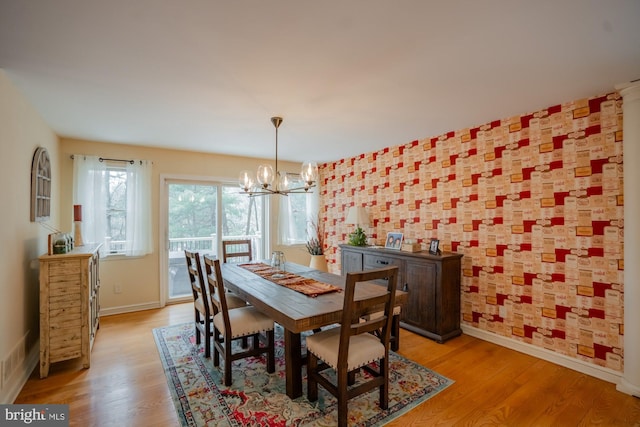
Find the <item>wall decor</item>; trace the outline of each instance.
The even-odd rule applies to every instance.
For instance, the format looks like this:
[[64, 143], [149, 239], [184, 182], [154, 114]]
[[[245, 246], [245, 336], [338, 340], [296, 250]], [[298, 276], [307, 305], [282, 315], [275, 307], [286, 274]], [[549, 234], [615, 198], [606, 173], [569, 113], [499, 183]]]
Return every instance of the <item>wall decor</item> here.
[[50, 216], [51, 198], [51, 167], [48, 152], [45, 147], [38, 147], [33, 155], [31, 174], [31, 213], [30, 218], [31, 222], [40, 222], [48, 220]]
[[392, 249], [397, 249], [397, 250], [401, 249], [402, 245], [403, 233], [395, 233], [389, 232], [391, 233], [387, 233], [386, 243], [385, 244], [385, 248]]
[[623, 130], [622, 96], [616, 92], [554, 105], [530, 113], [494, 120], [471, 128], [459, 129], [325, 164], [321, 167], [320, 207], [327, 227], [326, 256], [332, 272], [340, 271], [340, 245], [350, 230], [344, 222], [349, 206], [367, 205], [372, 222], [369, 232], [372, 238], [382, 240], [389, 231], [402, 230], [405, 236], [423, 236], [415, 239], [427, 249], [431, 238], [437, 236], [441, 251], [462, 254], [461, 301], [461, 321], [463, 325], [550, 351], [581, 362], [621, 372], [624, 367], [624, 253]]
[[440, 249], [439, 248], [439, 240], [437, 239], [431, 239], [429, 248], [429, 252], [430, 254], [437, 255], [441, 253]]

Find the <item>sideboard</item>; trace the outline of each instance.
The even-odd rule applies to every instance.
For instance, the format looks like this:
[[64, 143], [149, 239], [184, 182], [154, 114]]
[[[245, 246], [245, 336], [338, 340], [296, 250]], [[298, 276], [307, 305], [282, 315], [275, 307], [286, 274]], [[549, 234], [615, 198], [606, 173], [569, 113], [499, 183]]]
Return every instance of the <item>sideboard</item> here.
[[401, 327], [435, 340], [440, 343], [461, 334], [460, 323], [460, 297], [461, 263], [462, 254], [445, 252], [441, 255], [432, 255], [428, 251], [408, 252], [368, 246], [360, 247], [343, 244], [341, 248], [341, 267], [343, 275], [350, 272], [383, 267], [391, 265], [399, 266], [398, 287], [409, 294], [401, 313]]
[[99, 269], [99, 245], [87, 244], [76, 248], [66, 254], [44, 255], [39, 258], [40, 266], [39, 280], [40, 284], [40, 378], [47, 378], [51, 363], [80, 357], [83, 368], [90, 368], [91, 351], [96, 333], [99, 326], [99, 290], [100, 286]]

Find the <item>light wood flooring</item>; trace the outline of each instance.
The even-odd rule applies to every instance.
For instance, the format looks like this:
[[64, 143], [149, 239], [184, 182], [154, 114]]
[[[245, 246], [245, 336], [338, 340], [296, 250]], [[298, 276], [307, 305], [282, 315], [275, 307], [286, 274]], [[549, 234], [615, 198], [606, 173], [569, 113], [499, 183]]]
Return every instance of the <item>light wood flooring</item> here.
[[[413, 410], [388, 425], [397, 426], [640, 426], [640, 399], [616, 391], [615, 385], [542, 360], [465, 335], [440, 345], [416, 334], [401, 330], [401, 354], [455, 381], [453, 385]], [[192, 321], [192, 304], [179, 304], [160, 309], [112, 316], [102, 318], [92, 354], [91, 369], [82, 369], [77, 360], [52, 364], [49, 377], [40, 380], [37, 367], [14, 403], [70, 404], [70, 426], [175, 426], [178, 422], [151, 330], [156, 327]]]

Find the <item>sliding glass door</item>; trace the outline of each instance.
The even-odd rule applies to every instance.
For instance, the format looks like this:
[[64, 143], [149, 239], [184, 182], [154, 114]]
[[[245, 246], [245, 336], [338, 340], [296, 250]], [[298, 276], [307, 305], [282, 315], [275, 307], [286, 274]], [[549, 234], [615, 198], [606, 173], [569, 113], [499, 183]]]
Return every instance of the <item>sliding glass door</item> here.
[[221, 256], [221, 241], [225, 239], [251, 239], [252, 243], [254, 259], [264, 258], [264, 204], [262, 198], [250, 198], [240, 193], [237, 186], [222, 183], [168, 179], [164, 182], [166, 202], [165, 229], [166, 263], [165, 280], [167, 292], [166, 300], [170, 302], [192, 299], [191, 288], [187, 272], [184, 250], [196, 251], [202, 255]]

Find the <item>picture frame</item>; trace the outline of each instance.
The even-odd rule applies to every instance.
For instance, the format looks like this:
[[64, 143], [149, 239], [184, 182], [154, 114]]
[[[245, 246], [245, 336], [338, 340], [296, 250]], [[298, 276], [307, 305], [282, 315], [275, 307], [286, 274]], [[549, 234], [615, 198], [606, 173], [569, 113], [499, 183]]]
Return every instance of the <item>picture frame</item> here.
[[385, 242], [385, 248], [389, 249], [400, 250], [402, 246], [403, 237], [403, 233], [399, 233], [389, 232], [387, 235]]
[[437, 255], [441, 254], [441, 252], [439, 248], [439, 240], [437, 239], [432, 238], [430, 241], [429, 249], [429, 253], [433, 255]]

